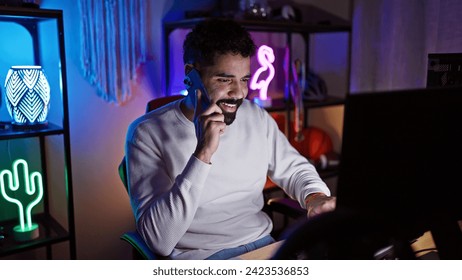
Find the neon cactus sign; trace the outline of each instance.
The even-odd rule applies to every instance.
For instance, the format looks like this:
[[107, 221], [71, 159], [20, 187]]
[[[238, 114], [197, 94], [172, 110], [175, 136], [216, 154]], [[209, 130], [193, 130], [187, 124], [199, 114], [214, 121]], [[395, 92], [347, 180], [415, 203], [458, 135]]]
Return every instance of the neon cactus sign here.
[[[275, 56], [272, 48], [263, 44], [258, 50], [257, 55], [258, 61], [261, 66], [254, 74], [251, 80], [249, 87], [253, 90], [259, 90], [259, 98], [254, 101], [260, 105], [267, 106], [271, 105], [271, 100], [267, 95], [269, 85], [273, 79], [275, 75], [275, 70], [272, 64], [275, 60]], [[260, 79], [260, 75], [267, 70], [268, 72], [266, 79]]]
[[[39, 234], [38, 229], [38, 225], [32, 222], [32, 209], [40, 202], [43, 197], [43, 186], [42, 175], [38, 172], [33, 172], [29, 174], [29, 170], [28, 163], [23, 159], [16, 159], [12, 165], [12, 171], [6, 169], [0, 172], [0, 191], [3, 198], [12, 203], [17, 205], [18, 208], [19, 224], [13, 228], [15, 239], [18, 241], [24, 241], [37, 238]], [[30, 197], [29, 202], [20, 201], [17, 197], [24, 195]]]

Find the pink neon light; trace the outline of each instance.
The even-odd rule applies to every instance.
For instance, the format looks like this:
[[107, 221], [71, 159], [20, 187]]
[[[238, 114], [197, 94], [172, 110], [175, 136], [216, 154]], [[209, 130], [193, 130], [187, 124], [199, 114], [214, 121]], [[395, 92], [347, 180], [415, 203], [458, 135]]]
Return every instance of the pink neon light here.
[[[268, 87], [273, 78], [275, 74], [275, 70], [272, 64], [275, 60], [273, 49], [263, 44], [258, 50], [257, 55], [258, 61], [261, 66], [255, 73], [252, 78], [249, 87], [253, 90], [259, 89], [259, 96], [261, 100], [267, 100], [267, 95]], [[269, 71], [267, 78], [259, 80], [260, 76], [264, 71]]]

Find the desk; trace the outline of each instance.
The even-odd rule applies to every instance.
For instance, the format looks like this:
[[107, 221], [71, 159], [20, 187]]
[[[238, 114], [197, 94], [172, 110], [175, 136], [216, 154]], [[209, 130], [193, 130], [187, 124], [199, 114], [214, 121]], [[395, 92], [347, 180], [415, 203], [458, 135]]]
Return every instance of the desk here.
[[437, 252], [435, 243], [434, 242], [430, 231], [427, 231], [413, 243], [412, 242], [411, 247], [416, 254], [417, 259], [418, 258], [422, 257], [430, 252]]
[[271, 244], [255, 250], [244, 254], [237, 257], [236, 259], [241, 260], [267, 260], [271, 258], [272, 256], [277, 250], [281, 245], [284, 241], [278, 241], [276, 242]]
[[[269, 260], [278, 249], [282, 245], [283, 241], [279, 241], [250, 252], [246, 253], [235, 258], [235, 259], [240, 260]], [[411, 246], [414, 252], [417, 252], [416, 255], [417, 258], [421, 257], [428, 253], [432, 251], [437, 252], [436, 250], [426, 250], [436, 247], [434, 243], [430, 232], [428, 231], [414, 242], [413, 242]], [[424, 249], [426, 251], [419, 252]]]

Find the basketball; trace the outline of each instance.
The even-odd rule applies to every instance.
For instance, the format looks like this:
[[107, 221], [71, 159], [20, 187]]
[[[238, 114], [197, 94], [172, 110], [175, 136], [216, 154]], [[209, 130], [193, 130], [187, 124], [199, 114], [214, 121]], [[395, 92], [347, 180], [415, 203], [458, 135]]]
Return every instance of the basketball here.
[[[290, 142], [295, 149], [302, 155], [315, 162], [320, 160], [321, 155], [325, 155], [333, 151], [333, 146], [332, 141], [330, 137], [325, 131], [320, 128], [313, 126], [308, 127], [303, 129], [302, 132], [303, 137], [301, 141], [296, 141], [295, 138], [294, 124], [292, 121], [291, 130], [291, 137]], [[286, 124], [286, 120], [284, 114], [271, 113], [270, 115], [274, 118], [280, 130], [284, 133]]]
[[284, 133], [285, 133], [286, 119], [284, 115], [279, 113], [269, 113], [276, 122], [280, 130]]
[[304, 156], [314, 161], [318, 161], [322, 155], [327, 153], [332, 152], [333, 148], [332, 140], [328, 134], [323, 130], [317, 127], [311, 126], [302, 130], [303, 139], [299, 142], [295, 140], [295, 133], [292, 129], [290, 143]]

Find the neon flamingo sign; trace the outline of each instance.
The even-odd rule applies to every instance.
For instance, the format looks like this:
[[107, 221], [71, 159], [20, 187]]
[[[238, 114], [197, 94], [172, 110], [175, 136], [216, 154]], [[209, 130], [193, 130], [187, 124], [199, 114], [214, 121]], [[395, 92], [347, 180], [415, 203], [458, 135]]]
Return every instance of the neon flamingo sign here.
[[[273, 79], [275, 74], [275, 70], [272, 64], [275, 60], [273, 49], [270, 46], [262, 45], [258, 50], [257, 54], [257, 58], [259, 63], [261, 67], [256, 71], [251, 80], [249, 87], [253, 90], [259, 90], [259, 98], [254, 100], [258, 105], [265, 107], [271, 105], [271, 100], [268, 96], [268, 89], [269, 85]], [[266, 79], [260, 79], [260, 75], [267, 71], [268, 73]]]

